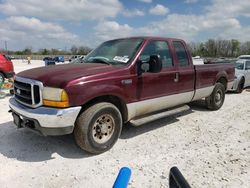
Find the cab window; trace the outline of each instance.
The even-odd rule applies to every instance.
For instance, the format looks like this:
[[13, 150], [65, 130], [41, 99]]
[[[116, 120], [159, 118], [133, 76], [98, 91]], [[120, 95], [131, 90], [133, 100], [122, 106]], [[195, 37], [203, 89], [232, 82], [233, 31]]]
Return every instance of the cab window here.
[[179, 41], [175, 41], [174, 40], [173, 45], [175, 49], [176, 54], [179, 64], [179, 66], [184, 67], [184, 66], [188, 66], [189, 65], [188, 58], [184, 45]]
[[144, 49], [141, 54], [139, 58], [141, 61], [145, 62], [149, 61], [151, 55], [160, 55], [160, 58], [162, 62], [162, 67], [164, 68], [173, 67], [172, 56], [171, 58], [169, 47], [167, 43], [168, 42], [162, 41], [152, 41], [148, 43], [148, 44]]
[[250, 70], [250, 61], [246, 61], [246, 63], [245, 67], [246, 65], [245, 70]]

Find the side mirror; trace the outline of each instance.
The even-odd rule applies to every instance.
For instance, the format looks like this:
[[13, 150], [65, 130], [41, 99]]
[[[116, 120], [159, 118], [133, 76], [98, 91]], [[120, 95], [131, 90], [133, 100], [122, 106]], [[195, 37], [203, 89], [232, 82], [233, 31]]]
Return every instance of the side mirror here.
[[149, 64], [149, 68], [148, 72], [155, 73], [157, 73], [161, 71], [162, 69], [162, 62], [160, 58], [160, 55], [151, 55], [150, 57]]

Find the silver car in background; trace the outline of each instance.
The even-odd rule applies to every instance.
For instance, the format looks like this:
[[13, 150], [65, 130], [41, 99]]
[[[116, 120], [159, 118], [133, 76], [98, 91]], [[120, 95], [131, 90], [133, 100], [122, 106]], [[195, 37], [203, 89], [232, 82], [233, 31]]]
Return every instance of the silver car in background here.
[[243, 89], [250, 86], [250, 59], [238, 59], [235, 63], [235, 78], [234, 83], [231, 89], [228, 90], [235, 91], [238, 93], [240, 93], [244, 90]]

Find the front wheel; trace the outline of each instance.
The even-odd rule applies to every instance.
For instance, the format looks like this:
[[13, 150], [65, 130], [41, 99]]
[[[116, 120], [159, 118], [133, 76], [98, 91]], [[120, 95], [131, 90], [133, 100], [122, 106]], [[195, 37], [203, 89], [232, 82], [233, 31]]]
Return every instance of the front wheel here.
[[211, 110], [216, 110], [220, 109], [224, 102], [225, 96], [225, 89], [224, 85], [220, 83], [216, 83], [213, 91], [211, 95], [208, 97], [206, 99], [207, 108]]
[[115, 144], [119, 137], [122, 129], [122, 117], [120, 112], [118, 108], [114, 105], [110, 103], [105, 102], [101, 102], [93, 105], [86, 110], [82, 112], [79, 116], [76, 121], [76, 126], [74, 130], [74, 135], [77, 145], [81, 148], [91, 153], [97, 154], [102, 153], [108, 150]]

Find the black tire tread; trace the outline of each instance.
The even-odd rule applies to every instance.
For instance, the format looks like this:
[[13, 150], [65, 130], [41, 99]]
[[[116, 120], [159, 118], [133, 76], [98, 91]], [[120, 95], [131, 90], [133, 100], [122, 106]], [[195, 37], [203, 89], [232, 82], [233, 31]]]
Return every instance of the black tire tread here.
[[[245, 80], [241, 79], [237, 87], [236, 93], [242, 93], [244, 86], [244, 81]], [[243, 87], [242, 85], [243, 83]]]
[[[86, 139], [88, 135], [88, 130], [90, 122], [94, 115], [96, 111], [97, 111], [100, 109], [110, 107], [115, 109], [119, 112], [118, 108], [114, 105], [110, 103], [106, 102], [101, 102], [91, 106], [80, 114], [76, 121], [75, 129], [74, 130], [74, 134], [75, 140], [78, 146], [82, 149], [90, 153], [97, 154], [104, 152], [105, 151], [98, 151], [94, 148], [90, 144], [88, 139]], [[121, 115], [120, 113], [120, 117], [121, 119]]]
[[[225, 96], [225, 90], [226, 92], [225, 86], [221, 83], [217, 82], [219, 83], [216, 83], [213, 91], [211, 95], [205, 99], [207, 107], [210, 110], [216, 110], [220, 109], [224, 102]], [[214, 102], [213, 103], [216, 91], [219, 88], [221, 88], [223, 92], [224, 96], [223, 96], [224, 98], [221, 106], [217, 106]]]
[[5, 75], [4, 74], [0, 72], [0, 77], [3, 77], [3, 81], [5, 79]]

